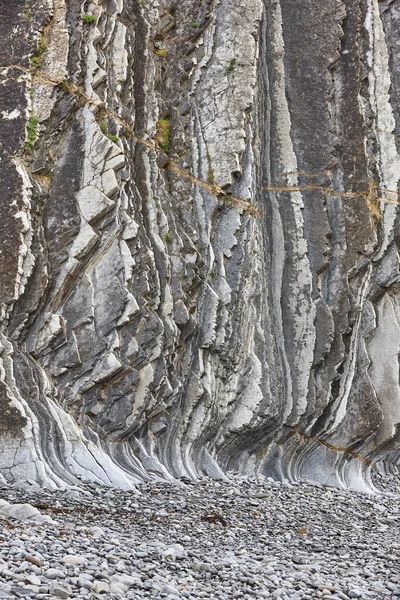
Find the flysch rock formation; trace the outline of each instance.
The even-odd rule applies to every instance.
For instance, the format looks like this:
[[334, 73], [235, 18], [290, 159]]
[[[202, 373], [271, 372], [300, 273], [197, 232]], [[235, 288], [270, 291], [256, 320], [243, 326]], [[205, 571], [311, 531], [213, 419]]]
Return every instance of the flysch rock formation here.
[[400, 55], [398, 50], [399, 0], [159, 0], [0, 0], [0, 245], [0, 474], [5, 482], [33, 481], [49, 488], [77, 484], [81, 478], [129, 489], [146, 479], [225, 478], [229, 470], [371, 490], [370, 469], [374, 462], [389, 470], [399, 463], [400, 383], [399, 379], [400, 309], [398, 186], [400, 175]]

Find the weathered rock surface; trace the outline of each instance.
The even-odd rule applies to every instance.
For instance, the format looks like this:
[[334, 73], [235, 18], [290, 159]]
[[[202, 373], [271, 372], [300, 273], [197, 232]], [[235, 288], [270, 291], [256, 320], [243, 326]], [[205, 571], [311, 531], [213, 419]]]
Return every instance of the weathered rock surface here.
[[27, 479], [53, 487], [85, 478], [128, 489], [144, 478], [221, 477], [229, 470], [368, 488], [370, 464], [384, 460], [383, 470], [398, 462], [400, 407], [399, 227], [397, 193], [400, 174], [400, 61], [397, 41], [400, 7], [398, 0], [326, 0], [322, 3], [288, 0], [194, 0], [176, 1], [126, 0], [18, 0], [0, 3], [0, 134], [1, 138], [0, 305], [0, 473], [8, 483]]

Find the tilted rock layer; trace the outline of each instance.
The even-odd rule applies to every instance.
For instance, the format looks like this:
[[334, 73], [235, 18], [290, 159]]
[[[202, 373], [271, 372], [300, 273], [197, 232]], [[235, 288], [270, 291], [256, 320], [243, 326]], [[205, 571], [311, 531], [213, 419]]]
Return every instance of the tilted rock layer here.
[[0, 254], [0, 472], [7, 482], [29, 479], [55, 487], [84, 477], [127, 488], [144, 478], [221, 477], [230, 470], [368, 488], [370, 464], [385, 459], [389, 465], [398, 461], [400, 410], [399, 354], [400, 346], [398, 185], [400, 177], [400, 57], [397, 38], [400, 19], [399, 0], [184, 0], [100, 0], [92, 3], [79, 0], [3, 0], [0, 4], [1, 249]]

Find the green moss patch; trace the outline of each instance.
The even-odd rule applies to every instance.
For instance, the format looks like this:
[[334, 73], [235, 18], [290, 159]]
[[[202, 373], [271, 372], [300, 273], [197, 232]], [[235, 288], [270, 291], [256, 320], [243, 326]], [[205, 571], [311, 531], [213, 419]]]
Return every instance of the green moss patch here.
[[32, 150], [32, 149], [37, 138], [38, 118], [35, 116], [31, 116], [28, 122], [26, 127], [27, 133], [27, 138], [25, 144], [25, 150], [28, 151]]

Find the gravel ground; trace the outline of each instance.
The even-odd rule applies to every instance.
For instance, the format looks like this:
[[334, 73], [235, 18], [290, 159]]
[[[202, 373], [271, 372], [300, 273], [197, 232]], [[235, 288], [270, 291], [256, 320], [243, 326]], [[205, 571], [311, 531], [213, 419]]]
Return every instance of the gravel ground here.
[[[279, 483], [270, 479], [233, 476], [230, 484], [207, 480], [181, 487], [164, 484], [140, 485], [141, 495], [87, 484], [54, 493], [37, 489], [2, 488], [0, 497], [15, 506], [0, 505], [0, 598], [98, 598], [102, 599], [179, 598], [197, 599], [274, 598], [305, 600], [319, 598], [332, 600], [354, 598], [377, 600], [400, 598], [400, 477], [375, 475], [375, 482], [384, 492], [379, 495], [367, 495], [304, 483], [293, 485]], [[16, 507], [20, 502], [31, 506]]]

